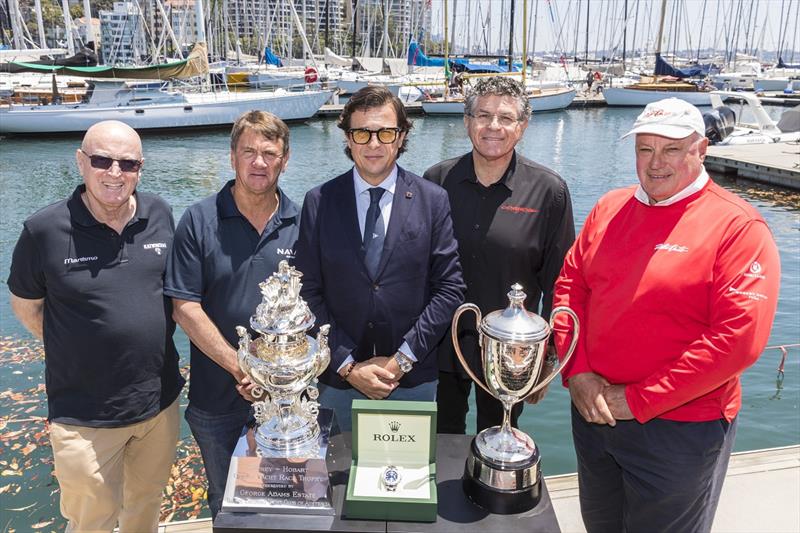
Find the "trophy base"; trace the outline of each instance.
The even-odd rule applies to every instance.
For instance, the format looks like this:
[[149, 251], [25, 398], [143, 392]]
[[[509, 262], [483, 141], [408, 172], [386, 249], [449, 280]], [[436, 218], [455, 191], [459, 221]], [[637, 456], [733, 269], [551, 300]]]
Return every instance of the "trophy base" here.
[[463, 490], [472, 502], [494, 514], [515, 514], [527, 511], [535, 507], [541, 499], [541, 487], [540, 456], [536, 447], [533, 456], [524, 462], [503, 464], [496, 462], [480, 453], [474, 439], [473, 440], [462, 480]]
[[307, 448], [308, 454], [299, 457], [295, 448], [290, 455], [281, 456], [259, 447], [256, 428], [249, 428], [240, 438], [231, 460], [222, 506], [225, 512], [252, 512], [286, 514], [335, 515], [327, 466], [327, 458], [331, 444], [329, 440], [333, 424], [333, 410], [321, 408], [318, 420], [320, 428], [315, 444]]

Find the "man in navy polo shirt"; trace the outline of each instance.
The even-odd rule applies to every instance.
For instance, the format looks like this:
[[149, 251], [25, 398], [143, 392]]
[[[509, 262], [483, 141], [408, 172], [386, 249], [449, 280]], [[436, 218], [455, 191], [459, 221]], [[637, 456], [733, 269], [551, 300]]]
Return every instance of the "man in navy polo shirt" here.
[[118, 523], [120, 532], [156, 531], [162, 493], [174, 460], [179, 427], [178, 395], [184, 382], [178, 370], [178, 357], [172, 339], [174, 330], [169, 299], [163, 296], [163, 274], [175, 227], [169, 206], [156, 195], [136, 191], [143, 162], [141, 141], [135, 131], [121, 122], [106, 121], [89, 128], [75, 157], [83, 180], [71, 197], [46, 207], [27, 219], [14, 251], [8, 282], [13, 312], [30, 332], [44, 341], [48, 413], [56, 476], [61, 490], [61, 511], [73, 531], [111, 531]]
[[188, 208], [178, 225], [173, 252], [168, 262], [165, 283], [165, 293], [173, 298], [175, 319], [191, 339], [191, 373], [188, 405], [185, 417], [200, 448], [208, 480], [208, 501], [213, 518], [220, 511], [231, 456], [243, 427], [251, 418], [248, 383], [238, 365], [236, 354], [238, 339], [235, 329], [237, 325], [246, 326], [261, 300], [258, 284], [275, 272], [281, 259], [293, 260], [298, 230], [299, 208], [278, 188], [278, 177], [286, 167], [289, 157], [289, 128], [271, 113], [252, 111], [241, 116], [233, 126], [231, 137], [231, 164], [236, 176], [217, 193]]

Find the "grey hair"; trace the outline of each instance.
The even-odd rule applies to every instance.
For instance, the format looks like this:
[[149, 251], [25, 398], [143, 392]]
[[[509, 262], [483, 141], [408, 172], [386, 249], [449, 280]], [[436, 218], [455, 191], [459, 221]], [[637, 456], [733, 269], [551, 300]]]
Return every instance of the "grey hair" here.
[[509, 77], [493, 76], [494, 77], [484, 78], [478, 81], [468, 94], [465, 101], [465, 114], [471, 117], [474, 113], [478, 98], [485, 96], [508, 96], [516, 100], [518, 111], [517, 115], [519, 120], [528, 120], [531, 114], [532, 108], [521, 83]]

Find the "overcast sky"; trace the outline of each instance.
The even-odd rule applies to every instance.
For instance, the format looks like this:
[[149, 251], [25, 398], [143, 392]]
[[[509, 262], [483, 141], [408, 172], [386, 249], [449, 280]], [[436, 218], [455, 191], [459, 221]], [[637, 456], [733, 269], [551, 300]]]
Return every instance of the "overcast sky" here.
[[[800, 30], [797, 23], [800, 0], [668, 0], [667, 5], [662, 51], [713, 47], [723, 53], [726, 49], [726, 40], [738, 42], [739, 48], [767, 50], [796, 49], [794, 62], [800, 62]], [[536, 12], [536, 51], [571, 51], [577, 49], [581, 56], [586, 46], [586, 10], [589, 5], [589, 51], [618, 47], [621, 54], [625, 0], [528, 0], [529, 34], [529, 51], [533, 43], [533, 20]], [[461, 46], [480, 44], [481, 51], [488, 40], [490, 49], [507, 48], [511, 0], [447, 0], [451, 22], [454, 3], [456, 13], [455, 42]], [[635, 46], [654, 51], [662, 0], [628, 0], [627, 50]], [[523, 0], [515, 0], [515, 46], [517, 54], [521, 52], [522, 38]], [[432, 21], [435, 34], [443, 31], [443, 0], [432, 0]], [[790, 52], [782, 55], [789, 62]], [[779, 43], [779, 36], [783, 36], [783, 44]], [[487, 15], [492, 22], [486, 25]]]

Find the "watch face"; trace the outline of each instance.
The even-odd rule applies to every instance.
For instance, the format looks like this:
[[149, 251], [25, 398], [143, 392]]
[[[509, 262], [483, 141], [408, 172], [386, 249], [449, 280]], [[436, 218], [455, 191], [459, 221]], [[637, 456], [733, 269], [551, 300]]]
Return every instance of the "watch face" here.
[[410, 372], [413, 367], [413, 363], [406, 358], [402, 356], [396, 355], [395, 358], [402, 372], [406, 373]]
[[397, 468], [393, 466], [389, 466], [384, 469], [382, 476], [382, 481], [385, 488], [390, 491], [394, 491], [400, 483], [401, 476]]

